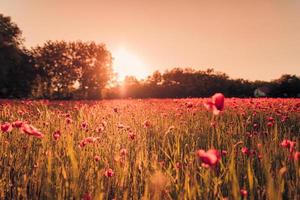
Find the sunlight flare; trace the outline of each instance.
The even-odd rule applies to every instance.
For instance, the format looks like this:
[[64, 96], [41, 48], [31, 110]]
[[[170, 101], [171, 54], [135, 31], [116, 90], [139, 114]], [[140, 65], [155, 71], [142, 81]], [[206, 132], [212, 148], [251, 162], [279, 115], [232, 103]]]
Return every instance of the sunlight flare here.
[[118, 81], [122, 81], [124, 80], [126, 76], [134, 76], [138, 79], [142, 79], [147, 77], [148, 74], [149, 76], [149, 70], [148, 70], [146, 65], [137, 55], [122, 47], [117, 50], [113, 53], [114, 57], [113, 64], [113, 68], [116, 73], [117, 73]]

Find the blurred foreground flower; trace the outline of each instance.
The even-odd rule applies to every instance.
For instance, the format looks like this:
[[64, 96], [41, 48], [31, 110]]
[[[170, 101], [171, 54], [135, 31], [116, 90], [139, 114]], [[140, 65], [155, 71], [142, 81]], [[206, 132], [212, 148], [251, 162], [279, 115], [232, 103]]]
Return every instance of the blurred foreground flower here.
[[45, 137], [44, 136], [44, 134], [43, 134], [37, 129], [31, 125], [29, 125], [25, 123], [23, 123], [22, 127], [20, 129], [22, 133], [32, 136], [39, 138]]
[[12, 126], [13, 125], [7, 122], [5, 122], [5, 123], [1, 125], [1, 131], [4, 133], [11, 132], [13, 128]]
[[14, 122], [13, 121], [12, 126], [15, 128], [21, 128], [24, 122], [23, 122], [19, 120], [18, 120]]
[[212, 110], [214, 115], [218, 115], [224, 108], [224, 102], [225, 98], [223, 94], [221, 93], [217, 93], [213, 95], [211, 100], [208, 100], [208, 101], [204, 103], [204, 105], [208, 110]]
[[212, 149], [211, 149], [206, 152], [203, 150], [201, 149], [197, 151], [197, 155], [200, 161], [201, 159], [202, 163], [202, 166], [206, 168], [212, 167], [216, 165], [217, 165], [221, 158], [221, 156], [218, 150]]

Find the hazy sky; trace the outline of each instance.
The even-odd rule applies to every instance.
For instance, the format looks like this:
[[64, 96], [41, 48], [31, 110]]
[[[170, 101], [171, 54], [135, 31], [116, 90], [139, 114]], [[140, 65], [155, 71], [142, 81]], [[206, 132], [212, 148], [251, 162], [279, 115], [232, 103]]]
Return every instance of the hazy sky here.
[[[191, 67], [199, 69], [214, 68], [235, 78], [240, 77], [252, 80], [256, 79], [267, 80], [277, 78], [284, 73], [288, 73], [300, 75], [300, 0], [193, 0], [151, 0], [147, 1], [139, 0], [47, 0], [0, 0], [0, 13], [10, 16], [22, 30], [28, 47], [43, 43], [47, 40], [92, 40], [105, 43], [117, 60], [120, 73], [127, 73], [148, 74], [157, 69], [163, 71], [168, 68], [177, 67]], [[134, 66], [130, 68], [125, 64], [140, 65], [140, 67]], [[125, 60], [122, 66], [122, 59]]]

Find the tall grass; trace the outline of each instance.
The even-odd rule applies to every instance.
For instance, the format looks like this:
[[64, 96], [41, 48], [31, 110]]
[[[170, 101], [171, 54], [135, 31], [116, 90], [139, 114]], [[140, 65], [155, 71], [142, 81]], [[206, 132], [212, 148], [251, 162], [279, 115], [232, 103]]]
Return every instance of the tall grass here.
[[[300, 199], [300, 174], [299, 161], [294, 156], [299, 149], [300, 121], [300, 99], [226, 99], [225, 110], [219, 115], [215, 116], [204, 108], [203, 103], [205, 99], [153, 100], [129, 100], [61, 102], [35, 101], [1, 101], [0, 112], [0, 123], [20, 120], [32, 125], [44, 133], [44, 138], [38, 138], [24, 134], [18, 128], [0, 134], [0, 199], [227, 199]], [[216, 149], [222, 152], [222, 157], [216, 166], [205, 168], [195, 152], [200, 149]], [[292, 153], [280, 144], [285, 138], [296, 142], [296, 146]], [[88, 137], [98, 138], [88, 143], [79, 143]], [[60, 136], [56, 139], [52, 136], [55, 131], [60, 131]], [[241, 150], [244, 146], [249, 150], [248, 154]]]

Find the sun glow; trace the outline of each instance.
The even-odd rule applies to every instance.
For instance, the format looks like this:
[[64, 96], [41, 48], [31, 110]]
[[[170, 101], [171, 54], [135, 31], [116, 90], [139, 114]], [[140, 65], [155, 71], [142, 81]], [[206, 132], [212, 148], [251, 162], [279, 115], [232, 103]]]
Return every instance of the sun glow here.
[[134, 76], [138, 79], [142, 79], [148, 77], [146, 76], [150, 75], [146, 66], [139, 57], [124, 48], [119, 49], [113, 53], [114, 60], [113, 61], [113, 68], [116, 73], [117, 73], [118, 81], [123, 81], [126, 76]]

